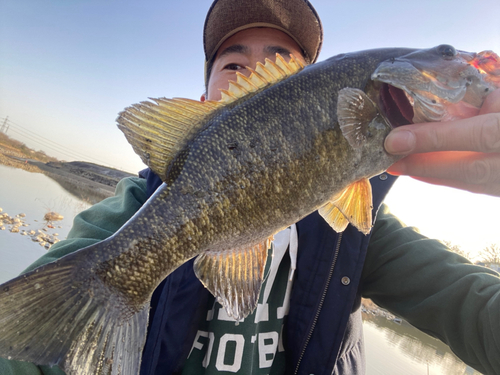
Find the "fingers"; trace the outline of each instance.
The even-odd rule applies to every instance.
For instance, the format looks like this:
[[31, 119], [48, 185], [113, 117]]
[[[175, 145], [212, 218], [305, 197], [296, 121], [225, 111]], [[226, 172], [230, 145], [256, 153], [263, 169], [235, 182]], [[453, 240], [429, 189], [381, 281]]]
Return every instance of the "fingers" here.
[[400, 127], [393, 130], [387, 137], [385, 141], [386, 151], [392, 154], [401, 155], [438, 151], [473, 151], [490, 153], [495, 152], [500, 152], [500, 89], [491, 93], [487, 98], [481, 109], [482, 115], [460, 120], [442, 123], [436, 123], [414, 124]]
[[398, 175], [408, 175], [420, 180], [436, 184], [454, 187], [478, 193], [500, 196], [500, 89], [489, 94], [480, 110], [480, 115], [461, 120], [442, 123], [428, 123], [403, 126], [393, 130], [387, 137], [385, 141], [385, 147], [387, 152], [398, 155], [408, 155], [389, 168], [387, 172]]
[[473, 152], [435, 152], [431, 153], [410, 155], [396, 163], [388, 169], [388, 173], [399, 175], [409, 175], [417, 179], [435, 184], [450, 186], [478, 193], [482, 193], [496, 196], [500, 196], [500, 153], [493, 153], [485, 154]]
[[498, 112], [496, 113], [500, 113], [500, 89], [497, 89], [487, 96], [480, 110], [479, 114], [493, 113]]
[[408, 125], [394, 129], [386, 138], [385, 145], [387, 152], [398, 155], [438, 151], [465, 151], [490, 152], [500, 152], [500, 113], [491, 113], [473, 117], [466, 119], [442, 123], [429, 123]]

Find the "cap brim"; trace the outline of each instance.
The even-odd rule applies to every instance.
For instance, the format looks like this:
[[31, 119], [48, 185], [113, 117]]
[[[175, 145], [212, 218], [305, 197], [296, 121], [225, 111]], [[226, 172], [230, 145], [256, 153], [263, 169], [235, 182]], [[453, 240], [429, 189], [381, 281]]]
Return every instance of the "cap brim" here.
[[323, 33], [321, 22], [315, 10], [308, 1], [300, 0], [277, 0], [273, 1], [265, 0], [215, 0], [209, 10], [205, 21], [203, 38], [206, 61], [210, 61], [215, 55], [221, 44], [231, 36], [240, 31], [253, 27], [269, 27], [278, 29], [288, 34], [302, 49], [310, 62], [316, 62], [322, 45]]

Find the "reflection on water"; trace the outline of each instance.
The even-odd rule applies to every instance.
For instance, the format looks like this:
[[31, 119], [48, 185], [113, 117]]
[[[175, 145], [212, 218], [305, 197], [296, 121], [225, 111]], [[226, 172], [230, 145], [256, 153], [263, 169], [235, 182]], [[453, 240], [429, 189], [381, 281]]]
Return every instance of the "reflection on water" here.
[[426, 374], [456, 375], [463, 374], [481, 374], [465, 364], [453, 354], [447, 345], [418, 330], [404, 320], [399, 324], [382, 316], [363, 313], [363, 317], [367, 356], [367, 375], [380, 374], [388, 375], [405, 374], [411, 375]]
[[[89, 191], [89, 196], [85, 197], [83, 188], [78, 190], [82, 199], [78, 199], [67, 191], [57, 183], [43, 174], [27, 172], [23, 170], [0, 165], [0, 208], [11, 216], [22, 213], [26, 214], [25, 221], [28, 226], [21, 229], [38, 231], [45, 228], [49, 234], [58, 233], [58, 239], [65, 239], [72, 225], [73, 219], [76, 214], [90, 206], [90, 202], [96, 201], [94, 191]], [[5, 230], [0, 230], [0, 282], [3, 282], [17, 275], [35, 260], [48, 251], [43, 248], [37, 242], [33, 242], [29, 236], [22, 236], [18, 233], [10, 233], [7, 225]], [[55, 228], [46, 228], [46, 222], [42, 219], [48, 211], [54, 211], [64, 216], [63, 220], [53, 223]]]
[[68, 179], [52, 173], [47, 173], [47, 176], [54, 180], [74, 198], [81, 201], [86, 203], [92, 205], [108, 197], [113, 195], [113, 190], [98, 189], [94, 188], [89, 188], [89, 186], [82, 184], [75, 180], [74, 182]]

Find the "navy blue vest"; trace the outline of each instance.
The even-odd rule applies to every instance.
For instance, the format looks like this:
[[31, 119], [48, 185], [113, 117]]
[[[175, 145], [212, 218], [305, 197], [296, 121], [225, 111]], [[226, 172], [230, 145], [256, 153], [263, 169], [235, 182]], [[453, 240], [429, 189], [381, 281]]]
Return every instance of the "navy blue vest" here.
[[[362, 337], [362, 323], [360, 311], [361, 294], [358, 288], [370, 236], [366, 236], [350, 225], [341, 235], [331, 229], [318, 213], [314, 212], [297, 223], [299, 246], [295, 276], [291, 297], [289, 314], [285, 323], [284, 340], [287, 357], [287, 374], [364, 374], [365, 363]], [[179, 373], [190, 351], [200, 320], [205, 318], [209, 293], [194, 275], [192, 261], [189, 261], [171, 274], [162, 282], [153, 294], [147, 340], [142, 357], [141, 375], [163, 375]], [[371, 179], [373, 194], [374, 217], [385, 196], [397, 178], [384, 174]], [[163, 183], [158, 176], [147, 169], [140, 172], [139, 176], [147, 179], [147, 195], [151, 195]]]

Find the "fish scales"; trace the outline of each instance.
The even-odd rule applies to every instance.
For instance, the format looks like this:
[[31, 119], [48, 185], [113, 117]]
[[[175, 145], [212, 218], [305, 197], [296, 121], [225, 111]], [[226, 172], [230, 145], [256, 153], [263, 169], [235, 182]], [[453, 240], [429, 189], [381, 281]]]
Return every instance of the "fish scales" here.
[[[357, 156], [342, 135], [336, 119], [336, 93], [345, 86], [362, 88], [367, 80], [367, 71], [373, 71], [380, 60], [368, 54], [366, 60], [353, 64], [353, 60], [359, 60], [359, 56], [351, 58], [342, 57], [336, 69], [326, 68], [319, 72], [310, 68], [310, 73], [294, 76], [278, 84], [226, 111], [221, 111], [201, 133], [189, 144], [187, 153], [182, 152], [181, 172], [153, 198], [139, 217], [149, 217], [148, 223], [131, 221], [116, 239], [120, 254], [106, 265], [106, 273], [110, 272], [109, 282], [125, 293], [133, 300], [148, 298], [158, 283], [170, 272], [188, 259], [212, 247], [229, 250], [242, 245], [254, 243], [299, 220], [319, 207], [332, 196], [332, 191], [339, 191], [366, 174], [362, 166], [363, 159], [369, 162], [372, 169], [373, 149]], [[376, 146], [381, 172], [397, 159], [386, 154], [380, 146], [382, 137]], [[140, 279], [132, 283], [128, 271], [142, 267], [146, 271], [141, 274], [149, 276], [149, 284]], [[131, 256], [129, 252], [141, 254], [158, 262], [142, 262], [143, 257]], [[130, 249], [123, 252], [124, 244], [133, 243]], [[302, 206], [297, 205], [300, 196]], [[137, 233], [142, 233], [141, 238], [137, 238]], [[139, 263], [131, 263], [137, 258]], [[141, 293], [135, 293], [140, 287]], [[311, 68], [322, 68], [318, 65]]]
[[[121, 113], [118, 122], [134, 149], [165, 182], [130, 220], [109, 239], [69, 255], [0, 286], [0, 355], [42, 364], [59, 364], [70, 375], [138, 373], [147, 326], [150, 297], [157, 285], [171, 272], [196, 255], [195, 273], [234, 318], [241, 319], [254, 309], [259, 294], [269, 242], [275, 233], [317, 210], [334, 229], [342, 231], [349, 222], [366, 234], [371, 228], [371, 193], [367, 178], [382, 172], [398, 158], [384, 153], [383, 140], [393, 124], [388, 118], [412, 117], [408, 110], [394, 105], [412, 96], [414, 119], [448, 118], [447, 107], [482, 103], [487, 89], [494, 88], [499, 80], [493, 73], [500, 67], [498, 56], [491, 52], [476, 54], [455, 51], [451, 46], [442, 45], [428, 50], [384, 49], [341, 55], [302, 69], [293, 58], [287, 63], [278, 55], [275, 64], [267, 61], [266, 66], [274, 72], [281, 63], [293, 75], [270, 77], [259, 65], [245, 83], [256, 89], [243, 97], [230, 91], [223, 93], [227, 101], [201, 103], [183, 99], [161, 99], [132, 106]], [[413, 81], [426, 83], [427, 91], [410, 86]], [[447, 93], [443, 77], [454, 83]], [[258, 74], [271, 83], [262, 88]], [[436, 89], [431, 93], [433, 83], [429, 71], [436, 76]], [[487, 73], [477, 73], [482, 66]], [[388, 91], [384, 85], [394, 85]]]

